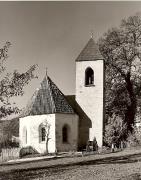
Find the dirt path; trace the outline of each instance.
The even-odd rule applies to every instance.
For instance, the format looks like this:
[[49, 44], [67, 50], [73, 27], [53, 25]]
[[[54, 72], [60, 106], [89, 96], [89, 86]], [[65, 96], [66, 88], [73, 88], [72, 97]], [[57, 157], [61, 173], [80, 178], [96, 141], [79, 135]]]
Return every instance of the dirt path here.
[[33, 162], [13, 165], [3, 166], [0, 167], [0, 180], [33, 180], [31, 179], [37, 180], [41, 179], [42, 180], [48, 179], [49, 180], [65, 180], [63, 179], [77, 180], [86, 179], [91, 180], [95, 179], [96, 180], [98, 179], [103, 180], [108, 179], [106, 180], [123, 179], [133, 179], [137, 180], [141, 179], [141, 150], [136, 150], [138, 151], [125, 151], [117, 153], [102, 155], [94, 155], [85, 157], [65, 158], [47, 161], [39, 161], [32, 163]]

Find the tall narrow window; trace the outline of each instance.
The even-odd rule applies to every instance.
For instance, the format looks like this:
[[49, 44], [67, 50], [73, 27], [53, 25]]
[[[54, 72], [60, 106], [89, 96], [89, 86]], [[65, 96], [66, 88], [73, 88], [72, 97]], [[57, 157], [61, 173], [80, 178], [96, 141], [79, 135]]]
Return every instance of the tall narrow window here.
[[39, 127], [39, 143], [47, 141], [46, 140], [46, 130], [44, 125], [42, 124], [40, 124]]
[[69, 141], [69, 127], [66, 125], [64, 125], [62, 129], [62, 137], [63, 143], [68, 143]]
[[46, 132], [45, 127], [42, 127], [41, 130], [41, 141], [45, 141], [46, 136]]
[[85, 72], [85, 85], [88, 86], [86, 85], [90, 86], [88, 85], [94, 85], [94, 72], [92, 68], [88, 67]]
[[23, 129], [23, 144], [27, 144], [27, 128], [25, 126]]

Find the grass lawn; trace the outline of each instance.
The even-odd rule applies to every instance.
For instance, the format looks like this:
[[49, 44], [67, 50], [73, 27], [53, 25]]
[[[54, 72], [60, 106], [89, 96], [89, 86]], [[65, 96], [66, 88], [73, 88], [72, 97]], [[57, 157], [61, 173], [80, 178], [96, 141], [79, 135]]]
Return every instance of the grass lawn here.
[[65, 180], [112, 180], [116, 179], [121, 180], [141, 180], [141, 149], [137, 150], [138, 151], [132, 150], [102, 155], [94, 155], [83, 157], [68, 158], [64, 158], [53, 160], [48, 161], [44, 160], [35, 162], [16, 164], [14, 165], [2, 166], [0, 168], [0, 180], [9, 180], [7, 179], [16, 180]]

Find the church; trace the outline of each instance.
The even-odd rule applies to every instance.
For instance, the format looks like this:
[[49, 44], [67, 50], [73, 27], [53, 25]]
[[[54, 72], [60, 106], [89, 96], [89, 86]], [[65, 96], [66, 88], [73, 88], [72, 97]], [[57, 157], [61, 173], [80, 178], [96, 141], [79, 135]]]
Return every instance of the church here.
[[19, 120], [19, 131], [20, 147], [32, 146], [34, 148], [40, 153], [49, 152], [49, 153], [60, 152], [74, 151], [81, 150], [85, 148], [88, 141], [92, 141], [95, 137], [100, 148], [103, 144], [103, 140], [104, 102], [104, 60], [99, 50], [99, 48], [92, 36], [87, 44], [76, 59], [76, 84], [75, 95], [71, 95], [67, 96], [62, 93], [57, 86], [46, 73], [46, 75], [40, 85], [39, 89], [36, 90], [31, 99], [22, 113], [22, 115]]

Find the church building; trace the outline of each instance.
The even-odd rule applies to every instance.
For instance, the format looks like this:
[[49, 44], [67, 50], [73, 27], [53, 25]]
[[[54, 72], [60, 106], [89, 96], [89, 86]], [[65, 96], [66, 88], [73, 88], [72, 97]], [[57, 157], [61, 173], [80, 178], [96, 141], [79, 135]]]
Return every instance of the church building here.
[[67, 96], [62, 93], [47, 74], [45, 76], [38, 90], [36, 90], [27, 106], [23, 112], [21, 117], [19, 121], [19, 129], [20, 147], [32, 146], [34, 148], [40, 153], [43, 153], [47, 151], [50, 153], [54, 153], [55, 151], [62, 152], [71, 151], [75, 151], [85, 149], [87, 144], [88, 140], [92, 141], [95, 137], [100, 148], [103, 144], [103, 131], [104, 97], [104, 59], [100, 53], [98, 45], [97, 45], [92, 37], [90, 39], [80, 54], [76, 59], [76, 88], [75, 95], [71, 95]]

